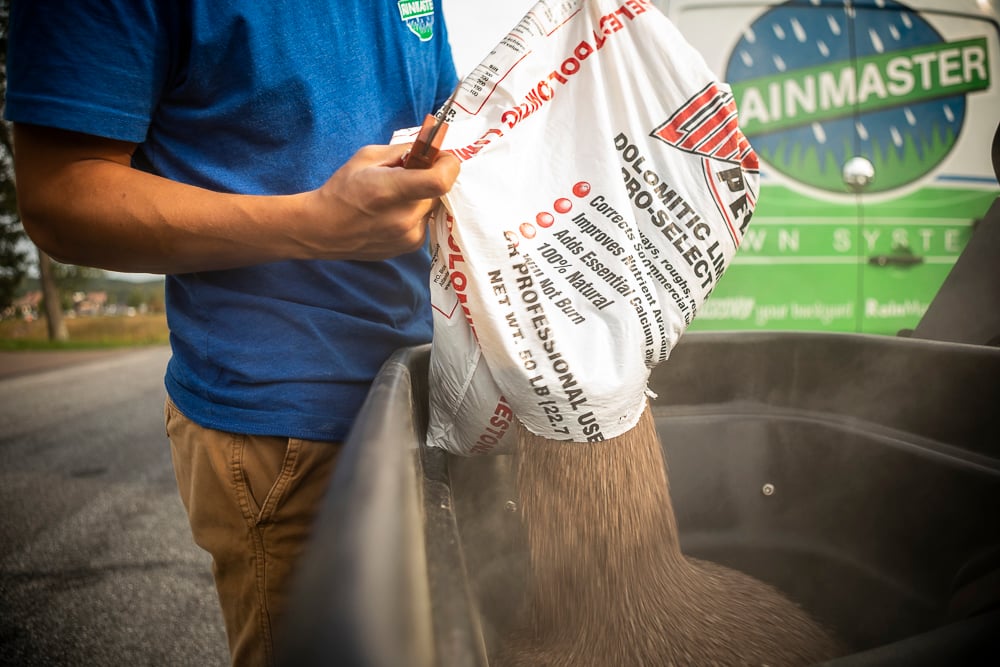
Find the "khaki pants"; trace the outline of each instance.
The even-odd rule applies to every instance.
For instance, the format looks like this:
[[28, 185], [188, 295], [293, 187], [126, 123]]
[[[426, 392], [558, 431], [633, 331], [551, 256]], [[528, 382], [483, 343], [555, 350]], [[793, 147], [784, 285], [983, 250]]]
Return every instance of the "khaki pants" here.
[[255, 667], [275, 664], [274, 628], [279, 628], [288, 604], [289, 579], [306, 542], [340, 450], [340, 444], [296, 439], [239, 435], [202, 428], [184, 416], [168, 398], [165, 413], [166, 430], [169, 437], [180, 496], [187, 511], [195, 542], [212, 555], [215, 581], [223, 613], [233, 665]]

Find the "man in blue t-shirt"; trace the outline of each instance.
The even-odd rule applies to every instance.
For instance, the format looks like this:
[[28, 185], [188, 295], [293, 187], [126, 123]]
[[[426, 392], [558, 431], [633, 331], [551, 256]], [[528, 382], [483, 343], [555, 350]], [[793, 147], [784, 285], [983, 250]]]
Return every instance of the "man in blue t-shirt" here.
[[441, 104], [457, 83], [439, 0], [303, 0], [292, 3], [197, 0], [75, 0], [35, 2], [15, 0], [11, 9], [6, 116], [14, 125], [18, 195], [24, 227], [39, 247], [60, 261], [115, 270], [165, 273], [172, 356], [166, 372], [167, 424], [179, 487], [197, 542], [211, 553], [234, 664], [270, 664], [274, 654], [272, 631], [286, 604], [287, 581], [343, 441], [378, 369], [393, 350], [431, 339], [425, 216], [458, 177], [458, 160], [444, 155], [428, 170], [403, 170], [399, 164], [406, 147], [386, 145], [393, 130], [417, 125]]

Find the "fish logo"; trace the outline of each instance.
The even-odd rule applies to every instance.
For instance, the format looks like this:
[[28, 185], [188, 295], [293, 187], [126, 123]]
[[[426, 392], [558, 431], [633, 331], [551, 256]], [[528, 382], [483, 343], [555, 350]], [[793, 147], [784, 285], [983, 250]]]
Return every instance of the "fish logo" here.
[[765, 11], [746, 29], [730, 55], [725, 75], [738, 101], [741, 126], [763, 162], [793, 181], [829, 192], [845, 193], [840, 169], [849, 158], [860, 154], [872, 162], [879, 176], [867, 192], [884, 192], [903, 187], [928, 175], [950, 153], [962, 131], [966, 113], [966, 95], [990, 88], [989, 52], [985, 36], [948, 41], [919, 13], [894, 0], [876, 0], [874, 5], [849, 6], [793, 0]]
[[401, 20], [406, 24], [407, 28], [423, 42], [429, 41], [433, 38], [434, 10], [433, 0], [399, 0], [398, 4]]

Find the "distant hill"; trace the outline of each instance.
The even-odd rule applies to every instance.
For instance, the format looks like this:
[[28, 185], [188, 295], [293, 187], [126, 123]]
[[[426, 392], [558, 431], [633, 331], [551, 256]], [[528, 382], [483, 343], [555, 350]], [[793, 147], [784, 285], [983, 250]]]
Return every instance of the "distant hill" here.
[[[76, 290], [86, 292], [106, 292], [108, 296], [108, 302], [124, 304], [139, 297], [140, 302], [147, 303], [158, 300], [162, 304], [165, 283], [163, 277], [136, 282], [107, 277], [93, 277], [83, 281], [75, 287]], [[38, 278], [26, 278], [18, 291], [17, 296], [41, 289]]]

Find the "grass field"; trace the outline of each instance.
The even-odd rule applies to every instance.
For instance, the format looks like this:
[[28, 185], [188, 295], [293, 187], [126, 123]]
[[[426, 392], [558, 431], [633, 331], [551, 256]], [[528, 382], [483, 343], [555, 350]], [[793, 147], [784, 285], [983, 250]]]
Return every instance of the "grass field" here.
[[62, 343], [49, 342], [45, 319], [39, 319], [32, 322], [17, 320], [0, 321], [0, 350], [86, 349], [124, 347], [163, 344], [168, 343], [168, 332], [165, 314], [160, 313], [122, 317], [107, 316], [68, 318], [64, 319], [69, 335], [69, 341]]

